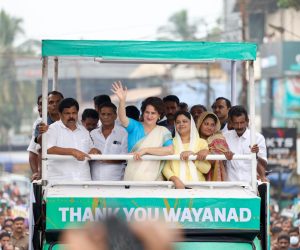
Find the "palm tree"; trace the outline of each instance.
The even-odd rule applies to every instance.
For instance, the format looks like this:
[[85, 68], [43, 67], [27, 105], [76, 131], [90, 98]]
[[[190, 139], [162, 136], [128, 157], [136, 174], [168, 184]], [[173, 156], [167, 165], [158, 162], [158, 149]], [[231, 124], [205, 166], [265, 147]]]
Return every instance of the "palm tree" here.
[[5, 117], [5, 122], [1, 122], [0, 125], [2, 141], [4, 144], [7, 139], [8, 130], [12, 127], [16, 127], [14, 128], [18, 131], [21, 123], [21, 115], [20, 98], [16, 76], [15, 59], [15, 52], [14, 43], [18, 35], [23, 33], [23, 29], [21, 27], [22, 19], [17, 18], [9, 16], [4, 10], [1, 10], [0, 15], [0, 90], [1, 88], [0, 97], [0, 117]]
[[181, 11], [174, 13], [168, 20], [168, 24], [164, 26], [162, 26], [158, 29], [158, 33], [162, 33], [166, 35], [160, 37], [159, 40], [195, 40], [196, 38], [197, 29], [197, 25], [189, 22], [188, 14], [187, 10], [181, 10]]

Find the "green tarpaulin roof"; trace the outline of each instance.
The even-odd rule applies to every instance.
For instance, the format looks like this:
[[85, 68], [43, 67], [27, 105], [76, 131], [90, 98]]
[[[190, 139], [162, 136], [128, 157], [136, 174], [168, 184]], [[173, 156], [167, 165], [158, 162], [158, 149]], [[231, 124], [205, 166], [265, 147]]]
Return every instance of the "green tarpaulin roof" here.
[[42, 56], [67, 56], [94, 57], [101, 58], [105, 60], [127, 60], [132, 61], [136, 60], [155, 61], [190, 61], [194, 62], [206, 60], [256, 60], [256, 44], [252, 43], [228, 43], [180, 41], [110, 41], [88, 40], [42, 40]]

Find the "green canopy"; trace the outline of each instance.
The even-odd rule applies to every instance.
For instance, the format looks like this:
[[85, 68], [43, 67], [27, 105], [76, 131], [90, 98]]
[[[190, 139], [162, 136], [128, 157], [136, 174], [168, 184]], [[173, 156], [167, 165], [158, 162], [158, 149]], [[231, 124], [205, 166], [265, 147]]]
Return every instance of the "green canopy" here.
[[207, 42], [177, 41], [116, 41], [82, 40], [42, 40], [42, 56], [66, 56], [95, 57], [104, 60], [135, 61], [163, 61], [198, 62], [209, 60], [256, 60], [256, 44], [252, 43], [229, 43]]

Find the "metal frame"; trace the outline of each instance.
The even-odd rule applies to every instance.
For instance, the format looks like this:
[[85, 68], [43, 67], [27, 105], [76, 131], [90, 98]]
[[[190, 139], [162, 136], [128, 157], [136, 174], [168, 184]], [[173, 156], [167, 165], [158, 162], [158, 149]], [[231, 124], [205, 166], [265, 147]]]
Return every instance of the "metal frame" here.
[[[250, 107], [250, 123], [251, 145], [255, 145], [255, 133], [256, 135], [255, 126], [255, 93], [254, 76], [254, 72], [253, 61], [251, 60], [249, 64], [249, 79]], [[48, 81], [48, 57], [42, 57], [43, 62], [42, 73], [42, 92], [43, 96], [42, 111], [43, 122], [46, 122], [47, 118], [47, 103]], [[96, 59], [93, 60], [105, 63], [152, 63], [189, 64], [193, 64], [203, 62], [213, 62], [214, 60], [203, 61], [199, 60], [198, 62], [187, 60], [169, 61], [161, 60], [163, 61], [155, 60], [122, 60]], [[253, 152], [250, 157], [248, 156], [235, 156], [234, 159], [251, 160], [252, 171], [251, 180], [251, 184], [253, 192], [257, 193], [257, 165], [256, 156]], [[231, 63], [231, 100], [233, 105], [237, 103], [236, 86], [236, 61], [232, 60]], [[46, 160], [55, 157], [52, 155], [47, 155], [46, 144], [46, 137], [44, 133], [42, 136], [42, 180], [45, 181], [46, 179]], [[161, 159], [176, 160], [179, 156], [158, 157], [151, 156], [149, 157], [144, 155], [143, 160], [150, 159], [154, 160]], [[223, 156], [209, 155], [206, 159], [213, 160], [223, 160], [226, 158]], [[58, 67], [58, 60], [55, 56], [55, 61], [54, 80], [57, 84], [57, 80], [58, 68], [56, 71], [56, 67]], [[96, 159], [112, 159], [110, 155], [106, 156], [102, 155], [103, 156], [91, 156], [91, 158]], [[124, 155], [119, 155], [118, 157], [113, 159], [127, 159], [132, 158], [132, 156]], [[54, 156], [59, 158], [62, 156]]]
[[151, 60], [133, 59], [135, 60], [116, 59], [95, 58], [94, 58], [95, 63], [96, 62], [103, 63], [117, 63], [136, 64], [190, 64], [209, 63], [213, 63], [216, 61], [214, 60], [200, 60], [196, 61], [186, 60], [154, 60], [156, 59]]

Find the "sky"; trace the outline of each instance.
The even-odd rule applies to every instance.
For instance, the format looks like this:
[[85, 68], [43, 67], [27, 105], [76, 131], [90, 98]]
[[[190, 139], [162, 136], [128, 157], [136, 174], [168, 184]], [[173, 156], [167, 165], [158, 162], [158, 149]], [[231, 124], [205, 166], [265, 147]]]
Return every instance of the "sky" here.
[[[215, 25], [215, 20], [222, 15], [222, 0], [150, 0], [80, 0], [0, 0], [0, 9], [6, 11], [9, 15], [23, 19], [22, 26], [25, 32], [24, 36], [17, 38], [21, 41], [31, 38], [40, 40], [43, 39], [89, 39], [106, 40], [111, 39], [118, 40], [156, 40], [158, 27], [165, 25], [171, 15], [183, 9], [188, 11], [191, 22], [204, 18], [210, 27]], [[205, 28], [201, 27], [200, 33], [205, 36]]]

